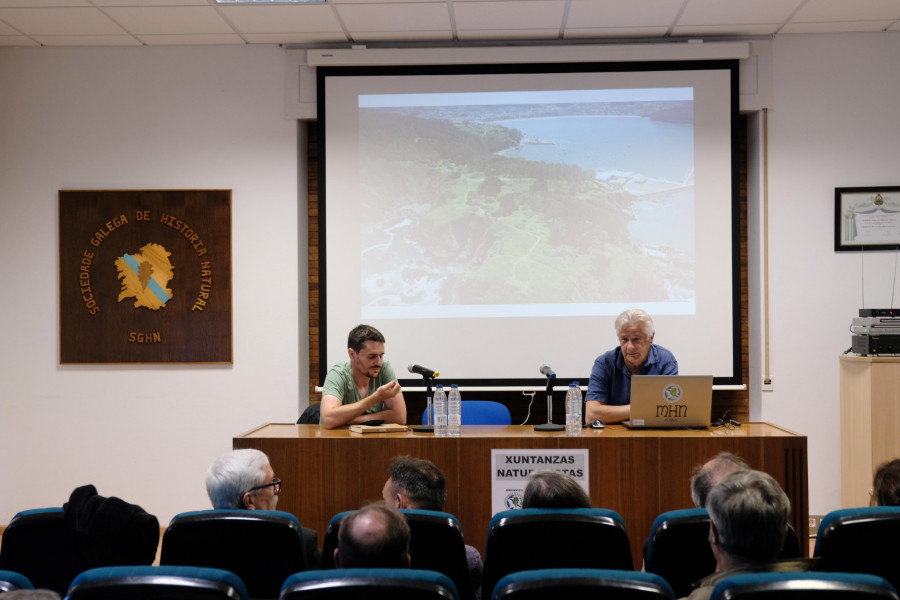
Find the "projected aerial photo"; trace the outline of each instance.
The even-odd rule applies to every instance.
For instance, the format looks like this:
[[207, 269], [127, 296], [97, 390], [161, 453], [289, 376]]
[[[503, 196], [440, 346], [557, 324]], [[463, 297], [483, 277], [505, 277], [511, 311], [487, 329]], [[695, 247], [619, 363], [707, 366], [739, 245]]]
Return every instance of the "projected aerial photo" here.
[[693, 97], [691, 88], [672, 89], [552, 92], [484, 94], [418, 94], [361, 96], [359, 119], [361, 179], [360, 199], [363, 317], [455, 316], [454, 307], [483, 307], [483, 315], [523, 315], [540, 305], [540, 314], [589, 314], [603, 303], [694, 303], [695, 289]]

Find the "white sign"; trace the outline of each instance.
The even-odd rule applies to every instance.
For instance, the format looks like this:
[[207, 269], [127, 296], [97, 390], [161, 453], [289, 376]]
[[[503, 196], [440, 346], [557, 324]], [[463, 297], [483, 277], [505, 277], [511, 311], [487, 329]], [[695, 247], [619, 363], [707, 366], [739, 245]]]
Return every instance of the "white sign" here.
[[528, 475], [535, 471], [560, 471], [572, 476], [584, 489], [589, 495], [589, 460], [588, 449], [556, 449], [552, 450], [492, 449], [491, 453], [492, 511], [492, 515], [505, 510], [522, 508], [522, 500]]

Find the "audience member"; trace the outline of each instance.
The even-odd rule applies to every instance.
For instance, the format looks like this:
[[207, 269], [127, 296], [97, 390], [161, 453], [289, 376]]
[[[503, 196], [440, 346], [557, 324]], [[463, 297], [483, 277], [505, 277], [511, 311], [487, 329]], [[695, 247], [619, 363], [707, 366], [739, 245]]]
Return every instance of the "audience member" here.
[[748, 464], [741, 458], [729, 452], [723, 452], [718, 454], [701, 466], [695, 468], [690, 483], [692, 500], [697, 508], [705, 508], [707, 497], [711, 489], [725, 476], [733, 472], [749, 468]]
[[327, 374], [323, 383], [323, 393], [320, 405], [321, 415], [321, 424], [330, 429], [345, 425], [364, 423], [371, 420], [381, 420], [391, 423], [406, 424], [406, 407], [402, 392], [391, 364], [384, 360], [385, 348], [385, 337], [376, 329], [368, 325], [358, 325], [348, 334], [348, 351], [349, 359], [332, 367]]
[[675, 357], [669, 350], [653, 343], [655, 332], [653, 321], [649, 314], [640, 309], [626, 310], [618, 316], [614, 323], [620, 346], [601, 355], [594, 362], [585, 399], [585, 422], [600, 420], [605, 423], [617, 423], [630, 418], [631, 375], [678, 375], [678, 366]]
[[874, 478], [870, 504], [873, 506], [900, 506], [900, 459], [894, 459], [879, 466], [875, 474]]
[[575, 508], [594, 508], [591, 500], [587, 493], [577, 481], [567, 474], [555, 471], [536, 471], [529, 475], [523, 498], [522, 508], [531, 508], [566, 509]]
[[[209, 467], [206, 477], [207, 492], [214, 509], [275, 510], [283, 482], [274, 476], [274, 471], [266, 454], [256, 449], [238, 449], [216, 459]], [[318, 568], [321, 564], [321, 551], [318, 547], [318, 535], [316, 531], [305, 527], [301, 528], [307, 560], [310, 569]]]
[[405, 518], [396, 510], [382, 503], [368, 505], [343, 517], [338, 534], [338, 546], [335, 550], [334, 559], [337, 568], [410, 568], [411, 559], [409, 552], [410, 530]]
[[699, 581], [690, 596], [689, 600], [705, 600], [709, 598], [715, 585], [724, 578], [742, 573], [809, 570], [813, 564], [809, 559], [776, 560], [785, 538], [790, 512], [790, 501], [777, 482], [769, 474], [748, 469], [741, 469], [726, 476], [710, 491], [706, 507], [710, 514], [709, 542], [717, 563], [716, 572]]
[[[386, 504], [401, 509], [411, 509], [443, 511], [447, 493], [445, 476], [433, 463], [427, 460], [406, 456], [399, 456], [392, 459], [387, 466], [389, 476], [383, 488], [383, 498]], [[476, 599], [480, 598], [483, 569], [482, 555], [473, 546], [465, 545], [471, 588]]]

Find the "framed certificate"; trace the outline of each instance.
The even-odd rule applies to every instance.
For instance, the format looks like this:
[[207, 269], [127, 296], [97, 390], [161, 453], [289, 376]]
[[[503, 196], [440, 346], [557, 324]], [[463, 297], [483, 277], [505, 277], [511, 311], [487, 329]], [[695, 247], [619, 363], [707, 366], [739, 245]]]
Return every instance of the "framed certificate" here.
[[900, 250], [900, 185], [890, 187], [859, 187], [835, 188], [835, 251], [894, 250]]

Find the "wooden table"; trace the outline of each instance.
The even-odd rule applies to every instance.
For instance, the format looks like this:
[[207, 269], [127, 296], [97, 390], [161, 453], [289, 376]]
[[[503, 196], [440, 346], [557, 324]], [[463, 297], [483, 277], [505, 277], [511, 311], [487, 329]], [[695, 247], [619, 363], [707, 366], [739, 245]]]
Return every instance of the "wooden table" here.
[[330, 518], [340, 511], [356, 509], [367, 502], [380, 500], [388, 461], [396, 455], [410, 455], [431, 460], [444, 472], [449, 486], [445, 511], [458, 516], [467, 542], [483, 552], [488, 525], [491, 517], [491, 449], [555, 449], [588, 448], [590, 495], [596, 506], [617, 511], [625, 520], [637, 569], [642, 563], [642, 546], [656, 517], [664, 511], [692, 507], [689, 484], [692, 469], [724, 449], [743, 457], [753, 468], [769, 472], [782, 486], [791, 500], [793, 525], [802, 541], [808, 538], [807, 437], [767, 423], [746, 423], [741, 426], [697, 431], [629, 430], [618, 424], [601, 430], [583, 429], [580, 435], [568, 438], [564, 433], [536, 433], [531, 426], [464, 426], [460, 438], [436, 438], [428, 433], [354, 434], [347, 429], [327, 430], [317, 425], [267, 424], [233, 438], [233, 448], [255, 448], [267, 453], [277, 476], [284, 481], [277, 508], [295, 514], [305, 526], [317, 529], [322, 540]]

